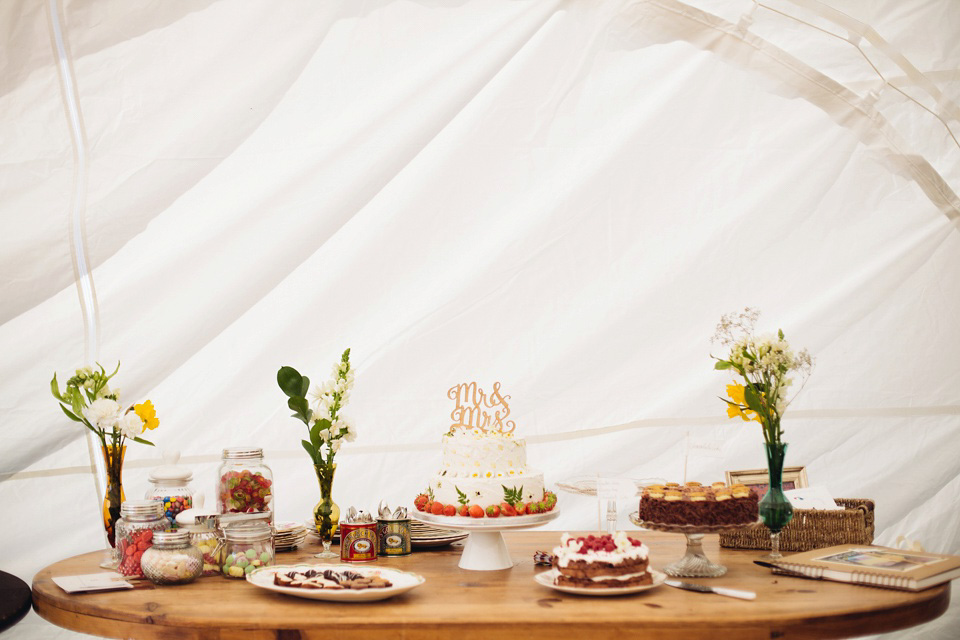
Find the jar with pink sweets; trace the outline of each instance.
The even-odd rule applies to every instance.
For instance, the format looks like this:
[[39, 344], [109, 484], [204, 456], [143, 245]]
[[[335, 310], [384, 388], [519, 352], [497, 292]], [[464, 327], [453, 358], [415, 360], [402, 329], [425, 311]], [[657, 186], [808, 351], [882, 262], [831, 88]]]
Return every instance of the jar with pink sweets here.
[[222, 462], [218, 474], [218, 507], [221, 513], [262, 513], [269, 516], [269, 521], [273, 523], [273, 478], [271, 470], [263, 461], [263, 449], [251, 447], [232, 447], [223, 449]]

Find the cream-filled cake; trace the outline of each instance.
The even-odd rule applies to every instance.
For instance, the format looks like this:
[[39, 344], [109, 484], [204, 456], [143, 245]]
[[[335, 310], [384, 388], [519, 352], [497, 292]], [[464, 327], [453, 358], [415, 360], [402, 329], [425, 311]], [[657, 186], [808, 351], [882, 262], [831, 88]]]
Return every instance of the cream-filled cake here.
[[625, 532], [620, 531], [613, 535], [587, 536], [575, 538], [565, 533], [561, 538], [560, 545], [554, 548], [555, 564], [558, 573], [554, 584], [587, 588], [614, 588], [652, 584], [652, 575], [649, 571], [649, 548], [640, 541], [629, 537]]
[[[534, 514], [552, 510], [556, 503], [556, 495], [546, 491], [542, 472], [527, 467], [526, 441], [513, 435], [514, 423], [506, 419], [509, 414], [508, 396], [501, 396], [498, 382], [489, 397], [473, 383], [452, 388], [447, 396], [457, 400], [457, 407], [451, 415], [457, 421], [442, 438], [441, 470], [429, 481], [428, 489], [415, 500], [416, 508], [437, 515], [491, 517]], [[486, 409], [497, 409], [492, 414]]]

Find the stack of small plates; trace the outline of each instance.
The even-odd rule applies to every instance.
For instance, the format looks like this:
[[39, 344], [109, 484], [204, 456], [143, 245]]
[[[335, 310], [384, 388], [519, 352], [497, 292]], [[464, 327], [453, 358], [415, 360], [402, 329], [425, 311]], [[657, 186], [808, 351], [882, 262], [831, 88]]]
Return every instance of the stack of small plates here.
[[411, 542], [412, 548], [430, 548], [444, 546], [466, 538], [468, 534], [462, 531], [458, 531], [438, 528], [415, 520], [410, 520]]
[[276, 532], [274, 540], [275, 550], [279, 552], [295, 550], [306, 539], [307, 533], [306, 527], [296, 522], [277, 522], [275, 526]]

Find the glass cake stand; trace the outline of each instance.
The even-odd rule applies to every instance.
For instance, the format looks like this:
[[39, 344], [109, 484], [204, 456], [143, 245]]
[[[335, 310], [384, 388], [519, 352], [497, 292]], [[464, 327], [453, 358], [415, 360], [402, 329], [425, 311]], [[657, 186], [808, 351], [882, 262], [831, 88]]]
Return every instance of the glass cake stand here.
[[477, 518], [436, 515], [413, 511], [411, 518], [438, 528], [469, 532], [458, 566], [463, 569], [479, 571], [501, 570], [511, 568], [513, 563], [501, 532], [505, 530], [522, 529], [539, 526], [555, 519], [560, 514], [559, 507], [547, 513], [520, 516], [489, 518]]
[[639, 519], [638, 512], [632, 512], [629, 517], [630, 521], [635, 525], [645, 529], [673, 533], [683, 533], [686, 537], [687, 542], [685, 555], [679, 560], [664, 568], [662, 572], [675, 577], [719, 577], [724, 575], [728, 569], [724, 566], [713, 562], [705, 555], [702, 545], [703, 535], [742, 529], [750, 529], [762, 524], [758, 522], [745, 524], [700, 526], [688, 525], [675, 525], [649, 522]]

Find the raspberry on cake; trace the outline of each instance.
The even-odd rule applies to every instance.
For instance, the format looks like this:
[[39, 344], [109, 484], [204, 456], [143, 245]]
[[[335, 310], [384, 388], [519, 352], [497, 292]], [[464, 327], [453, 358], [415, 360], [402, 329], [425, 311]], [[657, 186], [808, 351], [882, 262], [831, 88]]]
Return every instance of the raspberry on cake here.
[[716, 482], [708, 487], [692, 482], [682, 487], [676, 483], [649, 486], [644, 489], [640, 502], [638, 516], [641, 520], [653, 523], [672, 525], [712, 526], [725, 525], [748, 524], [756, 521], [758, 517], [758, 497], [744, 485], [738, 484], [728, 488], [723, 482]]
[[586, 588], [614, 588], [652, 584], [652, 575], [648, 570], [649, 548], [639, 541], [629, 537], [625, 532], [618, 532], [613, 535], [588, 536], [575, 538], [566, 533], [561, 537], [560, 546], [554, 548], [555, 564], [558, 574], [554, 584]]

